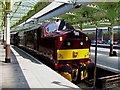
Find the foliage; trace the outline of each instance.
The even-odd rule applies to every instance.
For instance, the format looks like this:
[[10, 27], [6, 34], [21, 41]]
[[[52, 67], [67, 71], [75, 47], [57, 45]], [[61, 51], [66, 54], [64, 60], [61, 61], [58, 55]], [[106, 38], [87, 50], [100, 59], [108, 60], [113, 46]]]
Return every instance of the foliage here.
[[[87, 25], [82, 25], [82, 29], [83, 28], [95, 27], [95, 23], [98, 22], [100, 23], [101, 22], [104, 24], [99, 24], [97, 25], [101, 27], [104, 26], [108, 26], [111, 24], [107, 25], [106, 24], [106, 23], [110, 23], [114, 25], [118, 25], [119, 22], [120, 24], [120, 2], [96, 2], [97, 3], [92, 3], [88, 5], [80, 7], [80, 8], [73, 10], [70, 12], [67, 14], [60, 15], [60, 16], [58, 17], [63, 18], [68, 21], [73, 23], [76, 28], [81, 28], [81, 25], [77, 25], [81, 23], [87, 23], [85, 24]], [[87, 24], [88, 23], [89, 23], [92, 22], [92, 24]], [[70, 13], [71, 13], [73, 14], [68, 14]]]

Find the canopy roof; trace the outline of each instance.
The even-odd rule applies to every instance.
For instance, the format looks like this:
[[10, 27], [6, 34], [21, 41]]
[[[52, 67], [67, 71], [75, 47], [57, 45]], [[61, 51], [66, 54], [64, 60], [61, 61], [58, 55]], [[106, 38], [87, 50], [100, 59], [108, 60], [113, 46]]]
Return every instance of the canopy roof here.
[[[47, 1], [49, 0], [44, 0], [46, 2], [43, 2], [43, 0], [18, 0], [14, 0], [14, 2], [12, 2], [12, 6], [11, 19], [11, 27], [17, 26], [18, 25], [22, 22], [26, 20], [30, 17], [32, 16], [39, 11], [49, 4], [50, 2]], [[5, 9], [5, 4], [4, 0], [0, 0], [0, 26], [1, 30], [3, 25], [4, 25], [5, 17], [4, 19], [5, 15], [5, 11], [4, 7]]]
[[[56, 16], [47, 20], [46, 21], [46, 22], [50, 20], [57, 19], [61, 18], [73, 23], [73, 24], [76, 28], [80, 28], [95, 27], [96, 22], [99, 22], [100, 26], [104, 26], [109, 25], [112, 23], [116, 25], [118, 25], [120, 22], [120, 2], [97, 2], [95, 3], [89, 3], [89, 4], [76, 9], [69, 12], [65, 13], [61, 15]], [[52, 2], [49, 1], [55, 1], [53, 0], [15, 0], [18, 2], [12, 2], [13, 6], [12, 5], [11, 20], [11, 28], [16, 27], [20, 24], [22, 23], [31, 17], [35, 14], [40, 11]], [[4, 10], [5, 5], [3, 1], [2, 3], [2, 0], [0, 0], [0, 30], [2, 30], [3, 29], [5, 13]], [[36, 24], [35, 26], [38, 25], [40, 24]], [[61, 0], [57, 0], [59, 1]], [[82, 22], [82, 26], [81, 24]]]
[[120, 25], [120, 2], [94, 2], [96, 3], [91, 3], [87, 5], [83, 6], [79, 8], [66, 13], [62, 15], [60, 15], [56, 17], [54, 17], [55, 19], [58, 18], [63, 18], [70, 22], [77, 28], [81, 28], [81, 25], [80, 25], [82, 22], [82, 28], [88, 28], [97, 26], [94, 24], [98, 23], [100, 25], [97, 25], [101, 27], [103, 26], [107, 26], [111, 25], [111, 23], [114, 25]]

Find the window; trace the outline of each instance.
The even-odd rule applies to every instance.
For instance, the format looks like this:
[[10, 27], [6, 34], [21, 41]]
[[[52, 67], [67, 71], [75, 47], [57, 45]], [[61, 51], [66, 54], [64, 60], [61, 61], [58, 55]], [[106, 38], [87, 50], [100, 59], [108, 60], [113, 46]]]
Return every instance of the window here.
[[58, 30], [74, 30], [73, 26], [69, 23], [64, 21], [65, 20], [60, 20], [55, 23], [58, 25]]
[[57, 30], [57, 24], [55, 23], [50, 23], [46, 28], [47, 32], [55, 32], [53, 31]]

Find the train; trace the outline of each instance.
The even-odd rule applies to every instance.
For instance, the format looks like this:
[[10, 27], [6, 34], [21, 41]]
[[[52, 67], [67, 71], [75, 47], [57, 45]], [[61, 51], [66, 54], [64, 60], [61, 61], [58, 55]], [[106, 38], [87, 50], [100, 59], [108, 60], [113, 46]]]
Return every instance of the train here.
[[87, 35], [82, 32], [78, 30], [75, 30], [72, 25], [68, 22], [64, 20], [54, 20], [38, 26], [22, 31], [16, 32], [18, 33], [11, 34], [11, 44], [17, 46], [33, 53], [33, 55], [37, 55], [39, 57], [37, 58], [42, 57], [44, 58], [44, 62], [51, 62], [48, 64], [51, 64], [52, 68], [53, 69], [61, 75], [65, 77], [67, 79], [74, 82], [78, 81], [83, 80], [86, 78], [91, 78], [93, 77], [94, 69], [94, 64], [89, 54], [90, 52], [90, 47], [91, 41]]

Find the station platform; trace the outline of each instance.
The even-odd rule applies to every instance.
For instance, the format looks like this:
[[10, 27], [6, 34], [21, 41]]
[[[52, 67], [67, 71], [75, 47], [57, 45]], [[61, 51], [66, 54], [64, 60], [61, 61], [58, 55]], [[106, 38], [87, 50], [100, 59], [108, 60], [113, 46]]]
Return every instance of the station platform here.
[[74, 85], [74, 84], [63, 77], [56, 72], [54, 71], [50, 68], [45, 65], [33, 57], [21, 50], [16, 47], [12, 46], [11, 47], [11, 63], [5, 63], [5, 49], [3, 49], [3, 45], [0, 45], [0, 89], [5, 90], [7, 89], [8, 90], [13, 88], [18, 89], [24, 89], [41, 88], [43, 90], [44, 90], [52, 88], [57, 89], [64, 89], [64, 88], [72, 90], [81, 90], [78, 86]]
[[[120, 56], [120, 52], [119, 54], [120, 50], [120, 49], [113, 49], [113, 51], [116, 51], [117, 55], [118, 56], [109, 56], [110, 49], [108, 48], [103, 47], [105, 48], [102, 47], [97, 47], [97, 67], [110, 71], [116, 73], [120, 73], [120, 69], [119, 65], [120, 59], [119, 60]], [[95, 47], [90, 47], [90, 52], [91, 50], [90, 55], [90, 59], [91, 57], [94, 62], [95, 58]]]

